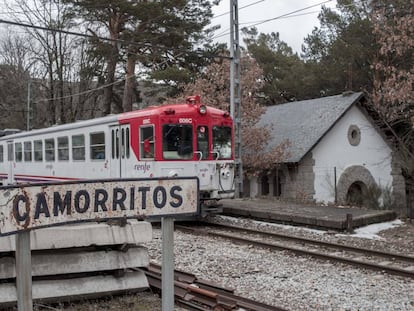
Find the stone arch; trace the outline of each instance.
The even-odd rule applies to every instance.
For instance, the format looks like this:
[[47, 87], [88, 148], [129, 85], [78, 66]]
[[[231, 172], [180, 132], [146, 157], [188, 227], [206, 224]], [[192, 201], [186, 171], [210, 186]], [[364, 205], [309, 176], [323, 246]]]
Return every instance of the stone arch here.
[[370, 186], [376, 184], [375, 180], [368, 169], [362, 166], [351, 166], [346, 169], [341, 175], [338, 181], [337, 186], [337, 197], [338, 203], [345, 204], [350, 190], [354, 190], [355, 186], [361, 189], [365, 189]]

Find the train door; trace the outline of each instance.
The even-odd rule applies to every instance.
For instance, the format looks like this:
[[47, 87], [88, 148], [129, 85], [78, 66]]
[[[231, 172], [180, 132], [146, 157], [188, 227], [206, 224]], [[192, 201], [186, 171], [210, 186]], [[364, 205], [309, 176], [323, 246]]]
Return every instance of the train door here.
[[214, 174], [216, 169], [215, 164], [210, 161], [205, 160], [211, 160], [211, 157], [208, 125], [198, 125], [196, 131], [196, 156], [199, 161], [196, 165], [197, 174], [199, 178], [200, 187], [207, 187], [211, 186], [212, 181], [210, 177]]
[[13, 141], [8, 141], [7, 144], [7, 162], [8, 160], [7, 167], [7, 173], [8, 177], [6, 181], [7, 184], [11, 184], [15, 183], [14, 176], [14, 146]]
[[130, 138], [130, 127], [128, 123], [124, 125], [120, 125], [112, 126], [110, 136], [111, 140], [110, 145], [111, 145], [110, 160], [110, 167], [111, 177], [115, 178], [119, 178], [128, 177], [127, 172], [127, 163], [131, 157]]

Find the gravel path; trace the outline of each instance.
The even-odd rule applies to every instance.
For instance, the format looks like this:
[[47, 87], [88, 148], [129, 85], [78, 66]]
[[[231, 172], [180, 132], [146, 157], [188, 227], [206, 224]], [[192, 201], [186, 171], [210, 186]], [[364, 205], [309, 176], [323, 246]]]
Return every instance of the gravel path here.
[[[414, 281], [410, 279], [356, 268], [351, 266], [303, 257], [296, 256], [284, 251], [272, 251], [248, 245], [237, 245], [224, 239], [219, 238], [195, 236], [175, 230], [175, 267], [194, 274], [198, 277], [217, 282], [223, 286], [236, 288], [236, 294], [291, 310], [414, 310]], [[220, 216], [213, 219], [218, 222], [224, 222], [272, 231], [289, 233], [336, 242], [341, 241], [349, 244], [414, 254], [414, 223], [405, 223], [380, 233], [377, 239], [367, 239], [344, 235], [340, 235], [330, 232], [323, 234], [319, 231], [232, 218]], [[150, 256], [156, 262], [161, 263], [161, 248], [160, 230], [154, 228], [154, 240], [147, 244]]]

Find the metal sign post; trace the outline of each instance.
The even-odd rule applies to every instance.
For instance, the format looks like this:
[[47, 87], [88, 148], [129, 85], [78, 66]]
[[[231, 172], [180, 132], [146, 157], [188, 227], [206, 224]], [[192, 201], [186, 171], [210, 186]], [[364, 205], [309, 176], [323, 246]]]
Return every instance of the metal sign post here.
[[174, 311], [174, 235], [174, 219], [170, 217], [163, 217], [161, 221], [162, 231], [162, 297], [162, 311]]
[[15, 239], [16, 243], [16, 281], [17, 293], [18, 311], [33, 311], [32, 294], [32, 274], [31, 259], [30, 236], [30, 231], [24, 231], [17, 234]]

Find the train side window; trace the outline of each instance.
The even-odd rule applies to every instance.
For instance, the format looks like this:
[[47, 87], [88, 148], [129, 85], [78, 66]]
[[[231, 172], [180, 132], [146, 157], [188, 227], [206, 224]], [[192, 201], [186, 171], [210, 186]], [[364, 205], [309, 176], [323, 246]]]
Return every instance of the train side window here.
[[125, 158], [126, 154], [125, 141], [125, 130], [123, 127], [121, 130], [121, 147], [122, 145], [121, 153], [121, 157], [124, 158]]
[[58, 137], [58, 160], [61, 161], [68, 161], [69, 159], [69, 141], [67, 136], [63, 136], [65, 137]]
[[122, 128], [121, 131], [121, 141], [122, 151], [121, 149], [122, 154], [122, 158], [129, 158], [130, 156], [130, 143], [129, 132], [129, 128]]
[[27, 162], [31, 162], [32, 160], [32, 143], [31, 141], [28, 141], [24, 142], [24, 161]]
[[104, 160], [105, 158], [105, 136], [104, 132], [100, 132], [96, 133], [91, 133], [90, 136], [90, 155], [91, 159], [96, 160]]
[[113, 129], [111, 131], [111, 158], [114, 159], [115, 159], [116, 142], [116, 131], [117, 130]]
[[46, 139], [44, 140], [45, 144], [45, 160], [51, 162], [51, 161], [55, 161], [55, 140], [52, 138], [48, 139]]
[[19, 143], [15, 143], [15, 158], [16, 162], [22, 162], [23, 155], [22, 144], [23, 143], [17, 142]]
[[37, 161], [43, 161], [43, 144], [42, 140], [35, 140], [34, 143], [34, 160]]
[[119, 145], [120, 147], [119, 138], [119, 129], [116, 129], [115, 134], [116, 132], [115, 139], [115, 158], [119, 159], [120, 155]]
[[0, 162], [4, 162], [4, 149], [3, 145], [0, 145]]
[[232, 155], [232, 131], [231, 127], [225, 126], [214, 126], [213, 129], [213, 157], [216, 159], [230, 159]]
[[13, 143], [8, 143], [8, 161], [14, 161], [14, 152]]
[[154, 130], [153, 126], [145, 126], [140, 128], [140, 155], [141, 159], [153, 159], [154, 157], [154, 150], [155, 152], [154, 143]]
[[126, 158], [130, 159], [130, 129], [128, 128], [126, 128], [125, 134], [126, 142], [125, 146], [126, 152]]
[[85, 159], [85, 139], [84, 135], [73, 135], [72, 138], [72, 159], [78, 161], [84, 161]]

